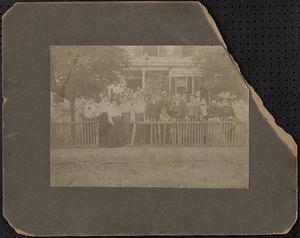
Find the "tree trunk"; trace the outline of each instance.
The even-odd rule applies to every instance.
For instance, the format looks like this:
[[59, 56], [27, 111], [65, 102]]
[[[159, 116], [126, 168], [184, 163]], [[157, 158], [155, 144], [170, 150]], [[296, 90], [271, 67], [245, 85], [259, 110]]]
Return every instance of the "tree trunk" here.
[[70, 101], [70, 116], [71, 122], [74, 122], [75, 120], [75, 98], [71, 98]]
[[208, 107], [212, 106], [211, 105], [211, 87], [208, 87]]
[[75, 120], [75, 98], [71, 98], [70, 101], [70, 111], [71, 127], [71, 132], [72, 144], [75, 144], [75, 122], [74, 124]]

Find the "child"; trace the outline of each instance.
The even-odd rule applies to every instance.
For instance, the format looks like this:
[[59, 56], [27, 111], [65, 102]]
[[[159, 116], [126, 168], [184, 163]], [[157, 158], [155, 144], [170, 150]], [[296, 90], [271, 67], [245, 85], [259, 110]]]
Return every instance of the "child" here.
[[164, 106], [161, 110], [160, 119], [160, 121], [164, 122], [169, 121], [170, 121], [171, 117], [168, 115], [167, 110]]

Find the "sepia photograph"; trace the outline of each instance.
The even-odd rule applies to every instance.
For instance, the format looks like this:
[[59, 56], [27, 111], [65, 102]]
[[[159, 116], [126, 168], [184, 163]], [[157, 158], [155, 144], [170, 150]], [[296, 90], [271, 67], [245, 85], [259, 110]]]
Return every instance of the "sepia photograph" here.
[[92, 45], [62, 46], [56, 45], [50, 47], [50, 101], [51, 105], [50, 120], [50, 186], [123, 187], [162, 187], [195, 188], [249, 188], [249, 92], [238, 70], [225, 49], [221, 46], [157, 46], [153, 45], [141, 46], [96, 46]]
[[[2, 21], [3, 134], [2, 207], [4, 229], [16, 236], [48, 237], [97, 236], [207, 236], [222, 235], [229, 236], [281, 234], [292, 234], [296, 227], [298, 204], [297, 136], [295, 132], [295, 123], [297, 80], [293, 35], [290, 21], [274, 21], [296, 5], [264, 3], [239, 1], [203, 1], [149, 1], [31, 2], [6, 5]], [[282, 43], [271, 44], [275, 38]]]

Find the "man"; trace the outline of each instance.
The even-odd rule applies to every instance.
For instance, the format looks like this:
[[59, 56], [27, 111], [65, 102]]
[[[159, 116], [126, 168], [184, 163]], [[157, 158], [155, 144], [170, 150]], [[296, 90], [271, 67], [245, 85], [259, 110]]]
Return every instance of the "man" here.
[[106, 146], [107, 144], [107, 132], [109, 124], [108, 119], [108, 112], [107, 110], [109, 106], [109, 102], [106, 96], [102, 95], [100, 95], [100, 103], [98, 104], [99, 122], [99, 145], [102, 146]]
[[187, 96], [184, 92], [180, 97], [180, 101], [177, 109], [177, 118], [184, 119], [188, 118], [187, 117], [188, 112], [187, 109]]
[[147, 100], [145, 107], [145, 116], [147, 120], [153, 120], [158, 121], [160, 116], [161, 106], [159, 102], [159, 97], [157, 96], [152, 95], [150, 100]]
[[196, 99], [194, 95], [190, 95], [190, 101], [186, 104], [187, 106], [188, 116], [191, 120], [195, 120], [197, 117], [198, 110], [197, 109], [198, 107], [196, 103]]
[[172, 103], [170, 98], [169, 97], [167, 93], [168, 92], [164, 90], [163, 92], [162, 90], [162, 95], [159, 103], [160, 103], [161, 108], [165, 108], [167, 113], [170, 115], [171, 111], [170, 113], [170, 108]]
[[180, 102], [180, 94], [177, 94], [173, 96], [172, 99], [170, 107], [170, 115], [174, 118], [176, 118], [177, 117], [178, 109]]

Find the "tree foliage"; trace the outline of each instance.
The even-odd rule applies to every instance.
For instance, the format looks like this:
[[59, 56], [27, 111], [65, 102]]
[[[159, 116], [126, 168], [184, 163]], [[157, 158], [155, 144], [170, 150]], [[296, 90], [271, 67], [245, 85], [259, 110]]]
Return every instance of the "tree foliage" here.
[[202, 73], [201, 77], [205, 86], [211, 89], [212, 97], [216, 97], [220, 93], [228, 92], [232, 95], [234, 95], [239, 98], [243, 98], [247, 97], [247, 93], [248, 91], [244, 84], [240, 75], [232, 61], [227, 53], [223, 47], [201, 47], [197, 55], [194, 60], [196, 65]]
[[52, 73], [51, 78], [51, 90], [55, 95], [68, 100], [73, 100], [78, 97], [95, 98], [102, 92], [103, 92], [110, 83], [120, 80], [120, 75], [122, 74], [123, 70], [129, 67], [131, 61], [130, 56], [124, 48], [113, 46], [60, 46], [51, 48], [51, 69]]

